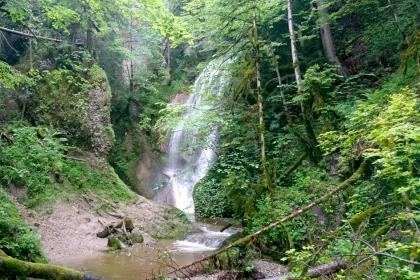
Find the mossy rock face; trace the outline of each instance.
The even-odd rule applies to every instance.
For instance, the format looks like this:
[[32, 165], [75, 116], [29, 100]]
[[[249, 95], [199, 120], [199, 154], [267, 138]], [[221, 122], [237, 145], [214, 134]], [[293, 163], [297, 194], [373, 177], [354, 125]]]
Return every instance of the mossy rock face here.
[[35, 106], [28, 109], [34, 111], [30, 113], [35, 115], [39, 124], [49, 126], [53, 126], [67, 132], [66, 136], [72, 144], [86, 150], [92, 151], [94, 155], [98, 158], [98, 164], [103, 168], [106, 164], [106, 158], [114, 143], [115, 137], [111, 122], [111, 90], [105, 72], [95, 64], [85, 71], [81, 71], [65, 69], [57, 69], [46, 72], [38, 86], [38, 92]]
[[108, 238], [108, 241], [107, 246], [116, 250], [118, 250], [122, 249], [122, 244], [118, 237], [114, 235], [110, 235]]

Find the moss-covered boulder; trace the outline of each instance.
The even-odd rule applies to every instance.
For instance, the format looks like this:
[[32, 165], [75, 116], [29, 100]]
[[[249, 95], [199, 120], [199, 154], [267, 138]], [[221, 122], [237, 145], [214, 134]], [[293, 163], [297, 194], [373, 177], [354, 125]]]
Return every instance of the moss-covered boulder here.
[[108, 238], [107, 246], [113, 249], [118, 250], [122, 249], [123, 247], [123, 245], [118, 236], [114, 235], [109, 235]]
[[124, 221], [125, 229], [130, 232], [134, 229], [135, 229], [135, 227], [132, 219], [126, 217], [125, 219], [124, 217]]

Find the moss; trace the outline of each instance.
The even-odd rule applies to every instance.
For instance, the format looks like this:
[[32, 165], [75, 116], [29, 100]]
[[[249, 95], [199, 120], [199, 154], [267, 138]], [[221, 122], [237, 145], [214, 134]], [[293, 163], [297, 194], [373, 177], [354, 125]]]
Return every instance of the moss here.
[[124, 218], [124, 223], [126, 230], [131, 231], [135, 228], [132, 219], [128, 218]]
[[171, 217], [175, 217], [180, 220], [183, 224], [189, 224], [190, 221], [188, 219], [185, 213], [182, 211], [174, 207], [172, 207], [167, 210], [166, 209], [166, 214], [169, 216], [168, 219], [171, 219]]
[[110, 235], [108, 238], [107, 246], [113, 249], [118, 250], [122, 249], [122, 245], [121, 242], [118, 237], [114, 235]]
[[[85, 275], [81, 272], [71, 269], [63, 267], [52, 265], [46, 264], [34, 263], [22, 261], [12, 257], [2, 255], [0, 249], [0, 279], [25, 279], [35, 277], [33, 278], [63, 280], [79, 280], [86, 279]], [[93, 279], [97, 279], [96, 277]]]
[[184, 239], [186, 236], [188, 231], [188, 227], [184, 224], [178, 224], [169, 222], [163, 229], [162, 231], [151, 232], [150, 234], [155, 238], [160, 239], [166, 239], [170, 240], [175, 239]]
[[[138, 165], [142, 158], [142, 154], [143, 152], [139, 137], [139, 131], [135, 127], [131, 127], [128, 131], [124, 138], [118, 138], [110, 153], [109, 161], [114, 168], [119, 177], [128, 185], [134, 188], [136, 184], [136, 169]], [[131, 145], [127, 145], [126, 141], [131, 142]]]

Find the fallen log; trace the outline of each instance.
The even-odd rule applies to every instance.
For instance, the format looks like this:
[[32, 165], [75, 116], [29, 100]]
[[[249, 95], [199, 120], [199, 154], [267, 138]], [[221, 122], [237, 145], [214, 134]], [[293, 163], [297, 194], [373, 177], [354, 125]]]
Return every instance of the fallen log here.
[[329, 263], [320, 265], [315, 267], [311, 269], [309, 269], [308, 273], [309, 277], [314, 278], [320, 277], [325, 275], [329, 275], [333, 273], [337, 272], [342, 269], [346, 268], [346, 262], [339, 260], [341, 261], [336, 261]]
[[92, 275], [75, 270], [59, 266], [49, 264], [33, 263], [20, 260], [11, 257], [7, 255], [0, 249], [0, 275], [8, 277], [14, 279], [17, 277], [26, 277], [51, 280], [103, 280], [104, 278]]
[[[0, 31], [6, 32], [12, 34], [29, 38], [37, 40], [44, 40], [53, 42], [58, 43], [69, 43], [65, 41], [60, 39], [52, 38], [44, 36], [36, 35], [32, 33], [32, 34], [19, 31], [0, 26]], [[76, 45], [83, 46], [83, 44], [77, 42]]]
[[[342, 269], [345, 269], [347, 265], [345, 261], [340, 260], [338, 261], [334, 261], [330, 263], [322, 264], [314, 267], [308, 270], [307, 276], [311, 278], [316, 278], [330, 275], [339, 271]], [[290, 274], [286, 274], [288, 275], [280, 275], [273, 277], [264, 279], [267, 280], [276, 280], [280, 279], [295, 280], [302, 279], [302, 276], [290, 276]]]
[[363, 174], [366, 163], [362, 162], [358, 169], [348, 178], [339, 184], [324, 195], [314, 201], [299, 209], [294, 211], [290, 214], [272, 223], [258, 231], [254, 233], [239, 239], [236, 241], [224, 247], [217, 250], [212, 254], [189, 265], [180, 268], [175, 270], [170, 273], [171, 274], [178, 272], [196, 264], [201, 262], [210, 260], [215, 259], [218, 255], [231, 249], [242, 245], [248, 243], [262, 235], [266, 233], [280, 225], [304, 213], [323, 202], [327, 201], [331, 197], [338, 192], [347, 187], [351, 184], [358, 180]]

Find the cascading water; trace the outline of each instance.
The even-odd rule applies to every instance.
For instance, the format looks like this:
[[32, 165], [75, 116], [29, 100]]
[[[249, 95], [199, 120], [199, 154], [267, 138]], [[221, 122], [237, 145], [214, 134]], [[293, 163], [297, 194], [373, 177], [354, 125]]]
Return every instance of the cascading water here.
[[[168, 162], [165, 171], [170, 180], [167, 186], [157, 194], [156, 198], [158, 202], [168, 203], [185, 212], [190, 220], [194, 220], [193, 188], [207, 173], [216, 156], [214, 150], [217, 146], [218, 133], [217, 122], [211, 121], [211, 115], [215, 115], [217, 101], [210, 102], [209, 99], [218, 99], [222, 94], [228, 81], [228, 74], [227, 67], [230, 61], [220, 62], [216, 61], [210, 62], [196, 80], [191, 94], [185, 104], [186, 110], [171, 135], [169, 143]], [[213, 250], [220, 246], [223, 240], [230, 236], [232, 232], [221, 233], [209, 230], [206, 226], [202, 225], [197, 232], [189, 235], [186, 240], [178, 241], [174, 244], [175, 250], [186, 251], [206, 251]], [[207, 131], [202, 138], [203, 131]]]

